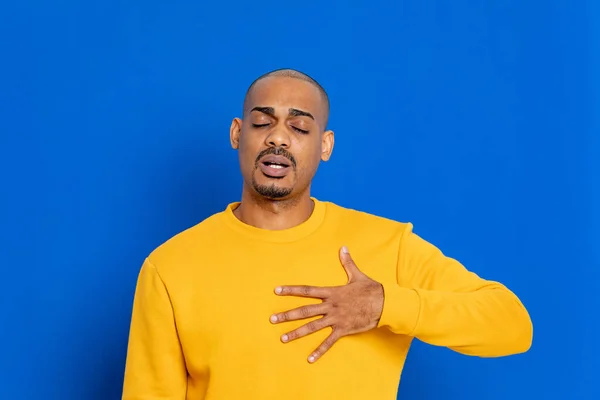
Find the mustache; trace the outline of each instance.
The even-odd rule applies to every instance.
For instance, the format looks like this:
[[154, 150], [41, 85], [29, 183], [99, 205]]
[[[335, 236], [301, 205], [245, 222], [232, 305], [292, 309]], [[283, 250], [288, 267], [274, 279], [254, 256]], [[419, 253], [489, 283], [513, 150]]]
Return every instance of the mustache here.
[[290, 152], [285, 149], [281, 147], [269, 147], [259, 153], [255, 161], [255, 165], [258, 166], [259, 160], [263, 157], [267, 155], [273, 155], [282, 156], [288, 159], [295, 170], [296, 166], [296, 161], [294, 157]]

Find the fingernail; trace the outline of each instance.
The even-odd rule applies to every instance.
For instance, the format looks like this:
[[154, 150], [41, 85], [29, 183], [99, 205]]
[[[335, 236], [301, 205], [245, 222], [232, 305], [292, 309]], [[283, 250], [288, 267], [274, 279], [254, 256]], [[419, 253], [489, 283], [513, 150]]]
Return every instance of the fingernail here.
[[312, 363], [315, 361], [315, 357], [311, 355], [308, 359], [309, 362]]
[[342, 247], [342, 251], [344, 254], [348, 254], [349, 252], [348, 248], [345, 246]]
[[282, 289], [281, 287], [277, 287], [275, 290], [276, 295], [277, 294], [281, 294], [282, 290]]
[[282, 339], [283, 342], [287, 342], [288, 340], [288, 336], [284, 334], [281, 339]]
[[270, 318], [270, 321], [273, 323], [277, 322], [278, 319], [276, 315], [272, 315]]

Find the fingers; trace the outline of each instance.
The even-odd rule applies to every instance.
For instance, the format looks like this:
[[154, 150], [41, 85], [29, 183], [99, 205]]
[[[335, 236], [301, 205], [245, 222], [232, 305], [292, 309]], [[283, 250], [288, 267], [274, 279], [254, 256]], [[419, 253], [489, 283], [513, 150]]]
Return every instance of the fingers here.
[[322, 303], [323, 304], [318, 304], [299, 307], [288, 311], [272, 315], [270, 319], [272, 323], [278, 323], [296, 320], [305, 319], [319, 315], [325, 314], [326, 310], [326, 306]]
[[315, 298], [324, 299], [328, 297], [331, 290], [330, 288], [301, 285], [302, 286], [281, 286], [276, 288], [275, 291], [276, 294], [282, 296], [293, 296]]
[[284, 334], [281, 338], [282, 342], [286, 343], [303, 337], [318, 331], [331, 325], [328, 318], [324, 317], [324, 318], [317, 319], [306, 324], [288, 333]]
[[322, 343], [308, 358], [308, 362], [313, 363], [315, 362], [323, 356], [335, 343], [339, 339], [340, 335], [334, 330]]
[[346, 272], [348, 277], [348, 281], [352, 281], [359, 277], [362, 274], [354, 262], [351, 256], [347, 247], [343, 246], [340, 250], [340, 260]]

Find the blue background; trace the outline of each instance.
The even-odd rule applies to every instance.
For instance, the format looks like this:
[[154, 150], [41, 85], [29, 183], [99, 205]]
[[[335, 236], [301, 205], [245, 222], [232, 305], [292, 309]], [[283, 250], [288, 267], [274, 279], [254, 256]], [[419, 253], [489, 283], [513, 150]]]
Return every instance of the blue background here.
[[229, 146], [230, 119], [240, 114], [245, 89], [255, 77], [273, 68], [294, 67], [311, 74], [328, 89], [332, 104], [330, 127], [338, 133], [333, 159], [319, 170], [312, 193], [319, 198], [413, 224], [416, 232], [485, 277], [502, 281], [519, 295], [530, 311], [536, 334], [529, 354], [487, 361], [416, 343], [409, 355], [398, 397], [402, 399], [600, 399], [598, 328], [599, 285], [600, 59], [600, 8], [597, 2], [436, 0], [284, 2], [116, 1], [62, 1], [18, 1], [0, 8], [0, 98], [1, 244], [0, 399], [116, 399], [120, 398], [133, 290], [142, 259], [164, 240], [239, 199], [241, 185], [236, 154]]

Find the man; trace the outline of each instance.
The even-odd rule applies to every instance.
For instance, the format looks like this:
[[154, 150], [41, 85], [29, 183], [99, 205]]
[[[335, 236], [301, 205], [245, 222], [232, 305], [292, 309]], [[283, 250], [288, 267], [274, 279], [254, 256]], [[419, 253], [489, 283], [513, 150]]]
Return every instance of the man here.
[[412, 232], [412, 225], [356, 211], [314, 198], [310, 193], [311, 182], [320, 162], [329, 160], [334, 146], [334, 133], [326, 129], [329, 110], [328, 96], [317, 81], [295, 70], [276, 70], [257, 79], [250, 87], [244, 102], [243, 119], [234, 118], [230, 130], [231, 146], [238, 151], [243, 183], [241, 201], [172, 238], [149, 255], [141, 268], [134, 301], [123, 393], [124, 400], [161, 399], [217, 400], [232, 399], [395, 399], [399, 379], [412, 338], [472, 356], [495, 357], [527, 352], [532, 342], [532, 322], [518, 298], [502, 284], [480, 278]]

